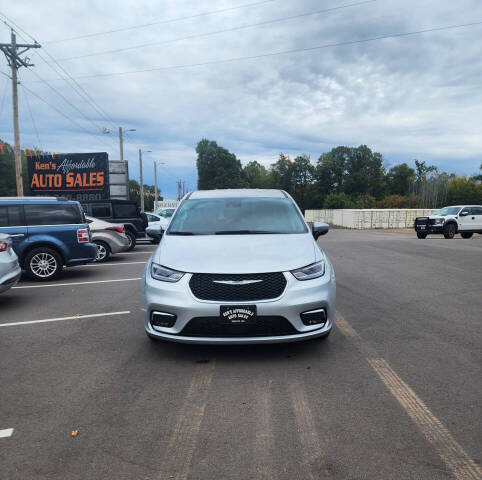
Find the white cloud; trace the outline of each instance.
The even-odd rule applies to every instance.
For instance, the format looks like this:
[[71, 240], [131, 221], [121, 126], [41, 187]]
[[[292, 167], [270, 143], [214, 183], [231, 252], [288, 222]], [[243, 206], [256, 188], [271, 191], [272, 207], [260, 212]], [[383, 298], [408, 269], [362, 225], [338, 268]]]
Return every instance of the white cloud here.
[[[363, 143], [384, 154], [391, 163], [419, 158], [449, 170], [472, 173], [481, 163], [482, 141], [479, 130], [482, 111], [482, 93], [480, 89], [482, 46], [480, 40], [482, 25], [465, 28], [253, 60], [118, 76], [78, 79], [80, 83], [119, 125], [136, 129], [126, 141], [126, 155], [131, 161], [131, 175], [137, 176], [137, 148], [154, 150], [150, 158], [166, 162], [161, 188], [174, 195], [176, 178], [185, 178], [195, 186], [195, 143], [205, 136], [235, 152], [244, 163], [255, 158], [268, 166], [281, 150], [292, 155], [307, 152], [314, 161], [320, 153], [340, 144], [357, 145]], [[302, 48], [447, 25], [482, 21], [482, 3], [477, 0], [450, 2], [408, 0], [402, 3], [386, 0], [273, 24], [168, 44], [61, 62], [74, 77], [171, 65], [181, 65], [277, 51]], [[42, 42], [182, 16], [248, 3], [241, 0], [204, 2], [165, 0], [161, 10], [157, 1], [60, 2], [27, 0], [8, 4], [3, 12]], [[178, 38], [341, 5], [337, 2], [275, 0], [263, 5], [172, 23], [44, 46], [56, 59]], [[30, 98], [43, 149], [59, 151], [107, 150], [111, 158], [119, 157], [116, 136], [89, 136], [34, 98]], [[21, 72], [26, 85], [89, 130], [99, 132], [104, 126], [114, 129], [61, 81], [50, 82], [94, 122], [90, 124], [29, 72]], [[28, 146], [39, 144], [24, 99], [21, 103], [22, 143]], [[9, 90], [0, 120], [0, 138], [12, 140]], [[57, 75], [34, 55], [36, 72], [48, 80]], [[152, 167], [147, 162], [145, 179], [152, 182]], [[8, 39], [7, 28], [0, 28], [0, 38]], [[0, 70], [8, 70], [2, 58]], [[0, 96], [4, 86], [0, 77]]]

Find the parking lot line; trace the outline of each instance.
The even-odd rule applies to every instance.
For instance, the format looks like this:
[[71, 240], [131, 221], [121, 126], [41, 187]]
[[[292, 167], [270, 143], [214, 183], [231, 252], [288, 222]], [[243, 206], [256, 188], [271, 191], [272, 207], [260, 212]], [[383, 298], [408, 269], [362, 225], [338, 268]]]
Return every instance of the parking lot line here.
[[373, 348], [365, 341], [361, 337], [341, 315], [336, 313], [336, 323], [341, 332], [352, 341], [387, 388], [400, 405], [406, 412], [453, 474], [457, 480], [482, 480], [482, 472], [480, 468], [455, 439], [444, 425], [430, 410], [409, 385], [404, 382], [390, 366], [386, 360], [378, 356]]
[[5, 438], [10, 437], [13, 433], [14, 429], [12, 428], [8, 428], [10, 429], [6, 429], [0, 430], [0, 438]]
[[18, 325], [29, 325], [35, 323], [60, 322], [66, 320], [81, 320], [85, 318], [110, 317], [114, 315], [127, 315], [132, 312], [129, 310], [125, 310], [121, 312], [91, 313], [84, 315], [73, 315], [70, 317], [66, 317], [48, 318], [41, 320], [30, 320], [23, 322], [0, 323], [0, 327], [12, 327]]
[[140, 264], [144, 264], [147, 262], [145, 261], [136, 261], [134, 262], [114, 262], [98, 263], [88, 264], [80, 266], [81, 267], [91, 267], [110, 266], [125, 265]]
[[65, 317], [61, 317], [46, 319], [27, 321], [20, 322], [4, 323], [0, 324], [0, 327], [16, 326], [21, 325], [34, 324], [51, 322], [62, 321], [77, 319], [93, 318], [110, 316], [131, 314], [130, 311], [121, 311], [117, 312], [112, 312], [93, 314], [77, 315]]
[[19, 286], [14, 287], [11, 289], [41, 288], [52, 287], [67, 286], [82, 285], [89, 284], [108, 283], [115, 282], [134, 281], [141, 280], [141, 277], [136, 277], [134, 278], [121, 279], [103, 280], [94, 281], [76, 282], [68, 283], [46, 284], [35, 285]]
[[116, 256], [119, 255], [127, 255], [144, 254], [152, 254], [153, 251], [135, 251], [131, 252], [121, 252], [117, 254], [115, 254]]

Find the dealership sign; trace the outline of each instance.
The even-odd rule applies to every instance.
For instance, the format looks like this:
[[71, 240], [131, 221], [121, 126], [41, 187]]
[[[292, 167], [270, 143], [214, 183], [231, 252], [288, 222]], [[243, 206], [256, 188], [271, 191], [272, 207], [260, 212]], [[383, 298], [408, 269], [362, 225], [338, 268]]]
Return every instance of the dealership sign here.
[[39, 195], [57, 195], [80, 201], [110, 199], [109, 184], [109, 164], [107, 152], [89, 153], [57, 154], [53, 156], [27, 156], [28, 165], [29, 185], [32, 193]]

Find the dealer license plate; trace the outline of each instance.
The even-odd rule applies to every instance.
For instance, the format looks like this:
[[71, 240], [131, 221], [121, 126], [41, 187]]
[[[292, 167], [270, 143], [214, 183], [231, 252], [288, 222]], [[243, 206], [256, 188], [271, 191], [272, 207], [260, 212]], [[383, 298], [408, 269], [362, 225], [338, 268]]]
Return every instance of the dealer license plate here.
[[222, 323], [227, 324], [231, 324], [235, 325], [240, 324], [252, 324], [256, 322], [256, 305], [240, 305], [236, 306], [226, 305], [220, 305], [220, 319]]

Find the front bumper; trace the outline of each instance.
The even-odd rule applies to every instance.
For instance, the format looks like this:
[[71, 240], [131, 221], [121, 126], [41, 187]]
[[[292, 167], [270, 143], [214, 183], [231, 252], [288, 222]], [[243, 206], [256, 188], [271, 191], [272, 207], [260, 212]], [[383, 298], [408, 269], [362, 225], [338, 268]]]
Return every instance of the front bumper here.
[[416, 225], [414, 228], [416, 232], [427, 233], [434, 234], [439, 233], [439, 234], [443, 233], [443, 224], [431, 225], [426, 224], [428, 225]]
[[[331, 265], [327, 260], [326, 265], [326, 272], [321, 278], [305, 281], [297, 281], [289, 271], [284, 273], [287, 281], [287, 285], [282, 295], [276, 299], [272, 300], [245, 302], [216, 302], [200, 300], [194, 297], [189, 287], [190, 274], [185, 274], [179, 282], [173, 283], [157, 281], [150, 276], [150, 261], [146, 265], [142, 282], [143, 310], [142, 314], [146, 331], [149, 336], [173, 342], [204, 344], [252, 344], [294, 342], [323, 336], [329, 333], [333, 325], [335, 309], [336, 291], [335, 275]], [[258, 317], [280, 316], [286, 318], [291, 324], [297, 333], [292, 335], [229, 337], [195, 337], [180, 335], [183, 329], [191, 319], [198, 317], [212, 317], [214, 322], [219, 317], [221, 304], [226, 305], [256, 305]], [[327, 314], [327, 321], [321, 329], [319, 325], [304, 325], [300, 317], [300, 313], [325, 307]], [[174, 326], [170, 328], [157, 327], [153, 328], [150, 323], [151, 311], [166, 312], [177, 316]]]
[[19, 280], [21, 276], [21, 269], [16, 260], [12, 269], [0, 277], [0, 293], [5, 291], [15, 286]]

